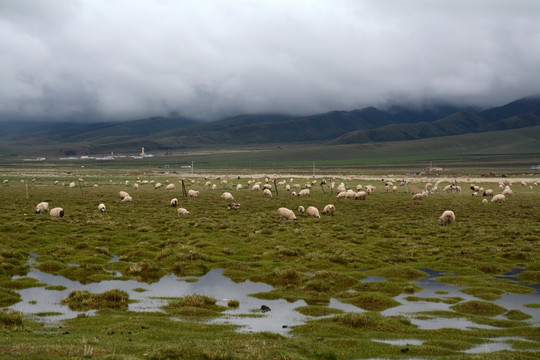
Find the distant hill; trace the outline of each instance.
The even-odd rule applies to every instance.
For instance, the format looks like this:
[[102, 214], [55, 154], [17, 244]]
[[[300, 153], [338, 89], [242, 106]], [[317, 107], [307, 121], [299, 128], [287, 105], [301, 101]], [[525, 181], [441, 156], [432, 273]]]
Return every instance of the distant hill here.
[[27, 154], [42, 154], [57, 155], [74, 154], [87, 155], [114, 152], [136, 152], [143, 146], [150, 151], [161, 151], [169, 149], [180, 149], [231, 146], [296, 143], [357, 144], [376, 142], [411, 140], [493, 131], [501, 131], [540, 125], [540, 96], [520, 99], [502, 106], [480, 111], [474, 109], [445, 105], [435, 105], [424, 109], [402, 106], [394, 106], [383, 109], [371, 107], [350, 111], [335, 111], [307, 116], [295, 116], [275, 114], [241, 115], [211, 122], [204, 122], [176, 116], [168, 117], [155, 117], [124, 122], [78, 123], [24, 122], [0, 122], [0, 155]]

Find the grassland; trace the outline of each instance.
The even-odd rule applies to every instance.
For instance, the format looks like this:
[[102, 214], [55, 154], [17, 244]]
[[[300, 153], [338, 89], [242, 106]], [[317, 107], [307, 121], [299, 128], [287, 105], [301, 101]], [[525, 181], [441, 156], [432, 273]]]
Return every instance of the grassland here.
[[[537, 359], [540, 342], [540, 328], [519, 310], [497, 306], [490, 301], [505, 293], [532, 293], [540, 278], [540, 187], [532, 184], [540, 179], [525, 175], [526, 187], [511, 178], [474, 179], [458, 178], [445, 179], [438, 188], [456, 180], [463, 190], [460, 194], [435, 193], [416, 203], [409, 192], [420, 191], [429, 179], [412, 179], [395, 193], [386, 191], [379, 177], [325, 175], [327, 181], [345, 182], [348, 187], [371, 184], [378, 189], [364, 201], [341, 199], [319, 184], [322, 178], [282, 176], [276, 179], [303, 186], [314, 181], [310, 197], [294, 197], [281, 186], [271, 199], [246, 188], [252, 177], [240, 170], [204, 176], [125, 168], [109, 169], [74, 166], [70, 169], [41, 167], [3, 169], [0, 175], [9, 182], [0, 186], [0, 302], [5, 307], [20, 301], [17, 289], [46, 286], [26, 277], [31, 254], [37, 254], [34, 266], [42, 271], [86, 283], [112, 279], [111, 271], [120, 272], [123, 278], [152, 283], [168, 273], [195, 278], [220, 267], [235, 282], [250, 280], [272, 285], [274, 290], [254, 295], [260, 299], [304, 300], [307, 305], [297, 311], [317, 318], [291, 329], [289, 337], [269, 332], [246, 333], [236, 331], [235, 326], [208, 324], [204, 318], [220, 316], [226, 308], [215, 305], [211, 299], [190, 298], [172, 299], [162, 312], [132, 312], [124, 293], [77, 294], [98, 313], [94, 316], [83, 315], [49, 327], [39, 320], [6, 310], [1, 313], [0, 359], [55, 359], [62, 358], [131, 359], [353, 359], [366, 358], [523, 359]], [[474, 302], [444, 296], [428, 300], [450, 302], [452, 311], [424, 313], [425, 317], [465, 318], [477, 324], [478, 328], [429, 330], [418, 327], [406, 316], [385, 316], [380, 313], [397, 305], [399, 296], [413, 297], [421, 290], [414, 281], [427, 275], [421, 269], [448, 271], [456, 276], [441, 279], [463, 287], [463, 293], [477, 297]], [[482, 197], [471, 197], [470, 182], [498, 191], [498, 180], [513, 181], [513, 193], [504, 204], [481, 204]], [[284, 206], [294, 210], [300, 205], [321, 208], [328, 203], [336, 204], [336, 214], [315, 219], [298, 214], [297, 222], [277, 219], [277, 208]], [[463, 352], [494, 338], [514, 336], [513, 350], [486, 354], [468, 354]], [[65, 216], [57, 221], [45, 214], [34, 214], [35, 205], [42, 201], [65, 208]], [[344, 313], [328, 307], [331, 298], [363, 308], [365, 313]], [[408, 345], [408, 353], [400, 351], [404, 346], [376, 342], [372, 339], [420, 339], [422, 345]], [[455, 211], [457, 219], [453, 225], [441, 227], [436, 220], [446, 208]], [[151, 183], [132, 188], [137, 179], [176, 184], [176, 190], [155, 189]], [[241, 206], [237, 211], [227, 211], [227, 203], [219, 197], [225, 191], [230, 191]], [[179, 217], [169, 203], [174, 196], [192, 215]], [[518, 283], [495, 277], [513, 269], [522, 269]], [[180, 179], [185, 179], [186, 188], [200, 190], [198, 198], [182, 197]], [[122, 204], [118, 191], [129, 191], [134, 201]], [[369, 276], [383, 277], [386, 282], [360, 282]], [[104, 201], [108, 211], [100, 213], [96, 206]], [[203, 185], [208, 180], [217, 185], [216, 191]], [[539, 306], [540, 300], [527, 305], [531, 310]], [[244, 190], [236, 191], [235, 184], [243, 184]], [[75, 180], [75, 189], [66, 185]], [[119, 261], [109, 262], [114, 255]]]

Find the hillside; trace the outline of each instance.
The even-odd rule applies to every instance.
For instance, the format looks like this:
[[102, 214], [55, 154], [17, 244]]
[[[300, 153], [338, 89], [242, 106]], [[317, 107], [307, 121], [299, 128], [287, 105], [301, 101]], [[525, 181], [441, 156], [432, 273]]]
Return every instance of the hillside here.
[[307, 116], [293, 116], [276, 114], [242, 115], [211, 122], [205, 122], [179, 117], [156, 117], [123, 122], [82, 123], [0, 122], [0, 155], [65, 155], [70, 154], [87, 155], [108, 153], [112, 151], [134, 153], [143, 146], [150, 151], [158, 152], [170, 149], [213, 148], [236, 146], [298, 143], [360, 144], [364, 143], [412, 140], [493, 131], [500, 131], [540, 125], [540, 96], [520, 99], [505, 105], [482, 111], [445, 105], [436, 105], [422, 109], [393, 106], [383, 110], [372, 107], [350, 111], [335, 111]]

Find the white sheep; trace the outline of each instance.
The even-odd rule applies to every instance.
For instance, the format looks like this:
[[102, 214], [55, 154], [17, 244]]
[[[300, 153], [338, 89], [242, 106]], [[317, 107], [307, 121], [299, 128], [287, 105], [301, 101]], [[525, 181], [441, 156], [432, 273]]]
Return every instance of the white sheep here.
[[76, 186], [75, 182], [71, 182], [69, 185], [69, 188], [74, 188]]
[[45, 212], [49, 210], [49, 206], [48, 202], [39, 202], [41, 203], [37, 204], [35, 212], [38, 213], [40, 213]]
[[56, 208], [51, 209], [49, 213], [50, 217], [58, 219], [63, 217], [64, 215], [64, 209], [60, 207], [56, 207]]
[[422, 200], [427, 197], [427, 193], [423, 192], [421, 193], [417, 193], [413, 195], [413, 200]]
[[128, 195], [122, 199], [121, 202], [132, 202], [132, 197]]
[[123, 200], [126, 196], [130, 196], [129, 195], [128, 193], [124, 191], [121, 191], [118, 193], [120, 198], [121, 199]]
[[191, 197], [196, 197], [198, 196], [200, 192], [196, 190], [190, 189], [188, 192], [188, 196]]
[[317, 208], [313, 206], [309, 206], [306, 210], [305, 215], [311, 217], [320, 218], [320, 216], [319, 212]]
[[260, 191], [261, 189], [260, 184], [257, 184], [253, 185], [253, 186], [251, 190], [254, 191]]
[[444, 225], [449, 225], [455, 222], [455, 216], [454, 212], [450, 210], [447, 210], [443, 212], [443, 213], [439, 218], [438, 220], [439, 224]]
[[162, 184], [159, 182], [158, 182], [154, 184], [154, 189], [158, 189], [161, 188]]
[[365, 191], [359, 191], [355, 193], [354, 194], [354, 199], [359, 200], [365, 200], [367, 195], [367, 192]]
[[310, 196], [310, 190], [308, 189], [302, 189], [298, 194], [298, 196]]
[[232, 194], [228, 192], [224, 192], [221, 196], [221, 198], [226, 200], [229, 201], [234, 201], [234, 198]]
[[293, 211], [289, 209], [282, 207], [280, 208], [279, 208], [277, 212], [278, 214], [278, 218], [282, 218], [288, 220], [297, 220], [297, 219]]
[[272, 192], [268, 189], [264, 189], [263, 191], [263, 195], [267, 197], [272, 197]]
[[173, 190], [175, 189], [175, 185], [171, 183], [166, 186], [166, 190]]
[[504, 203], [506, 199], [504, 194], [498, 194], [492, 197], [491, 202], [497, 202]]
[[502, 193], [503, 195], [507, 196], [511, 196], [513, 193], [511, 189], [509, 188], [511, 187], [506, 186]]
[[8, 178], [7, 180], [6, 178], [4, 181], [3, 179], [3, 184], [8, 184], [9, 182]]
[[106, 207], [104, 203], [100, 203], [98, 206], [98, 210], [101, 212], [105, 212], [106, 211]]
[[172, 207], [177, 207], [178, 203], [178, 199], [176, 198], [172, 198], [174, 199], [171, 199], [170, 203]]
[[305, 208], [304, 207], [300, 205], [297, 210], [298, 210], [299, 213], [303, 213], [305, 212]]
[[237, 192], [238, 191], [242, 189], [243, 185], [242, 187], [242, 184], [237, 184], [236, 187]]
[[494, 195], [494, 191], [491, 189], [487, 189], [483, 192], [483, 196], [492, 196]]
[[483, 199], [482, 202], [482, 204], [488, 204], [488, 200], [487, 199]]
[[190, 215], [190, 212], [186, 209], [181, 207], [177, 209], [177, 213], [179, 217], [180, 216]]
[[291, 189], [290, 185], [288, 184], [287, 183], [285, 187], [286, 191], [290, 191]]
[[211, 188], [212, 190], [216, 190], [217, 189], [217, 185], [216, 184], [212, 184]]
[[204, 185], [204, 186], [209, 187], [212, 185], [211, 181], [206, 181]]
[[133, 185], [134, 189], [138, 189], [139, 188], [139, 184], [137, 183], [136, 183]]
[[323, 214], [330, 215], [334, 215], [335, 211], [335, 206], [333, 204], [329, 204], [325, 206], [322, 212]]

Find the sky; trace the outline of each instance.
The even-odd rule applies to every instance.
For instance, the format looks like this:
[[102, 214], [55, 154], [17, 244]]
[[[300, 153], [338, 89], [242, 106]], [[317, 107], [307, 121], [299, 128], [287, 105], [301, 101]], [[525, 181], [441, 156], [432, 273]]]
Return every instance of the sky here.
[[484, 107], [500, 106], [525, 96], [540, 94], [540, 0], [182, 0], [0, 0], [0, 120], [32, 119], [96, 121], [134, 119], [175, 114], [202, 120], [215, 120], [239, 114], [268, 113], [306, 115], [331, 111], [360, 109], [368, 106], [383, 107], [394, 104], [424, 106], [437, 102]]

